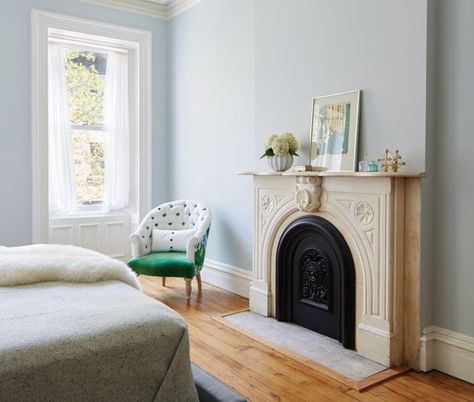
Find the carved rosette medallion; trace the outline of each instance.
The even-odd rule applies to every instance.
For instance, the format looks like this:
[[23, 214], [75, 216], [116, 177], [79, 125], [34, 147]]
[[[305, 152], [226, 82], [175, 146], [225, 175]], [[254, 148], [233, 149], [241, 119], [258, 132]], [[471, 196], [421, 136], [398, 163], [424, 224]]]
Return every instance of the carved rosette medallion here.
[[301, 211], [308, 212], [314, 212], [318, 211], [320, 207], [321, 185], [322, 180], [320, 177], [302, 176], [298, 176], [296, 179], [296, 192], [295, 197], [296, 203], [298, 207]]
[[275, 201], [272, 196], [271, 196], [267, 194], [267, 195], [264, 196], [262, 200], [262, 207], [263, 211], [267, 213], [271, 213], [273, 210], [275, 206]]
[[361, 223], [367, 225], [371, 223], [372, 223], [375, 214], [373, 208], [368, 202], [362, 201], [356, 204], [354, 211], [355, 216], [358, 220]]

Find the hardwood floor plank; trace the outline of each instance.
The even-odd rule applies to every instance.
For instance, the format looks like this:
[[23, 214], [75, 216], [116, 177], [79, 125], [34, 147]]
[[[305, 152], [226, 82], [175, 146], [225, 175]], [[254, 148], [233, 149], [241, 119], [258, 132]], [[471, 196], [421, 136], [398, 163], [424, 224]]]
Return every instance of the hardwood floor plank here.
[[374, 393], [366, 391], [359, 392], [353, 389], [349, 390], [345, 393], [358, 401], [365, 402], [378, 402], [387, 401], [394, 402], [392, 401], [401, 402], [410, 402], [414, 400], [396, 394], [391, 392], [384, 392]]
[[455, 378], [443, 373], [434, 370], [423, 376], [423, 381], [432, 385], [436, 387], [439, 387], [452, 394], [469, 401], [474, 401], [473, 385], [466, 382], [462, 380]]
[[362, 391], [369, 388], [374, 386], [374, 384], [385, 381], [391, 378], [394, 378], [402, 374], [409, 372], [410, 368], [406, 366], [401, 366], [392, 369], [388, 369], [384, 371], [377, 373], [358, 382], [357, 386], [359, 391]]
[[211, 318], [227, 313], [248, 308], [248, 300], [232, 293], [204, 283], [202, 292], [197, 292], [197, 286], [193, 286], [191, 303], [187, 303], [184, 294], [184, 281], [179, 278], [168, 278], [164, 288], [161, 283], [161, 277], [140, 277], [144, 293], [164, 303], [176, 311], [187, 321], [189, 329], [192, 361], [243, 395], [250, 401], [262, 402], [271, 401], [358, 401], [365, 402], [386, 401], [390, 402], [425, 401], [474, 401], [474, 385], [465, 382], [438, 372], [424, 374], [412, 372], [387, 381], [362, 392], [358, 392], [308, 367], [300, 362]]
[[[306, 395], [313, 394], [312, 398], [317, 397], [322, 401], [324, 397], [333, 400], [337, 398], [340, 400], [350, 400], [342, 395], [340, 391], [345, 391], [349, 387], [342, 386], [322, 376], [318, 377], [314, 375], [316, 373], [310, 371], [313, 375], [307, 374], [308, 370], [303, 371], [296, 368], [289, 364], [289, 360], [284, 355], [282, 361], [275, 360], [274, 352], [269, 350], [258, 343], [250, 342], [244, 339], [239, 340], [239, 334], [233, 335], [226, 333], [225, 340], [214, 339], [213, 344], [226, 355], [231, 355], [233, 359], [241, 364], [244, 369], [250, 366], [257, 371], [259, 377], [268, 385], [272, 384], [276, 388], [285, 386], [285, 393], [291, 388], [291, 396], [300, 400], [305, 400]], [[201, 339], [209, 336], [209, 332], [205, 330], [198, 330], [194, 328], [193, 334], [200, 332], [196, 335]], [[274, 368], [271, 372], [267, 371], [270, 365]], [[230, 330], [224, 326], [222, 329], [225, 332]]]
[[449, 391], [445, 391], [442, 387], [435, 385], [430, 384], [426, 382], [425, 375], [421, 376], [415, 373], [410, 373], [408, 374], [397, 378], [394, 381], [401, 384], [406, 387], [417, 391], [430, 396], [432, 400], [456, 402], [463, 402], [467, 400], [459, 397], [453, 393]]
[[[215, 358], [202, 350], [194, 347], [191, 352], [192, 361], [203, 369], [211, 373], [214, 371], [215, 367], [219, 367], [219, 379], [225, 383], [230, 387], [246, 396], [247, 399], [251, 401], [282, 400], [277, 396], [272, 393], [274, 392], [269, 392], [268, 387], [262, 387], [260, 383], [250, 376], [248, 372], [243, 373], [243, 375], [236, 375], [235, 369], [222, 364], [221, 360]], [[195, 340], [193, 344], [199, 344]]]
[[214, 332], [217, 327], [219, 329], [226, 343], [239, 349], [239, 352], [250, 361], [254, 360], [261, 362], [267, 359], [271, 359], [273, 365], [279, 363], [279, 368], [290, 375], [296, 372], [308, 377], [311, 381], [315, 382], [319, 381], [321, 386], [329, 384], [333, 387], [343, 391], [349, 389], [349, 387], [322, 374], [314, 370], [308, 370], [308, 367], [295, 360], [290, 358], [285, 354], [283, 354], [253, 339], [242, 335], [242, 334], [223, 324], [208, 321], [207, 323], [203, 323], [200, 327], [205, 333], [209, 335]]
[[[284, 364], [275, 364], [273, 357], [260, 350], [258, 344], [254, 345], [250, 344], [246, 338], [240, 338], [237, 333], [235, 335], [227, 333], [223, 336], [211, 338], [209, 334], [217, 332], [211, 330], [211, 325], [207, 327], [201, 323], [200, 328], [194, 327], [190, 329], [192, 336], [202, 339], [209, 339], [215, 349], [219, 350], [220, 358], [225, 358], [231, 355], [233, 360], [241, 365], [240, 369], [248, 369], [249, 366], [258, 373], [257, 378], [261, 379], [269, 385], [272, 384], [277, 388], [282, 385], [282, 380], [290, 388], [293, 396], [297, 396], [300, 400], [304, 399], [305, 394], [300, 392], [304, 388], [312, 385], [311, 378], [303, 373], [298, 373], [290, 367]], [[313, 391], [323, 397], [326, 393], [321, 391], [322, 388]], [[270, 373], [267, 369], [269, 364], [273, 364], [274, 369]], [[226, 327], [222, 327], [219, 332], [229, 331]], [[326, 386], [322, 382], [319, 387]], [[331, 396], [337, 396], [332, 394], [333, 390], [331, 388]]]
[[419, 399], [419, 398], [410, 393], [406, 392], [406, 393], [402, 392], [397, 388], [389, 387], [390, 381], [385, 382], [385, 383], [372, 388], [367, 391], [361, 392], [373, 395], [381, 400], [403, 402], [411, 401], [415, 401]]

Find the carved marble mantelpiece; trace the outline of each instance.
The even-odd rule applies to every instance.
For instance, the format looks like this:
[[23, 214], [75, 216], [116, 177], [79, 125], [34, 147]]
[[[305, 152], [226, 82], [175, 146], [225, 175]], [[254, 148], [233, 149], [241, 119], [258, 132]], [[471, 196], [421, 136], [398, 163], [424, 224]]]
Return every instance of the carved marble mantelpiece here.
[[253, 277], [250, 289], [250, 310], [271, 317], [275, 310], [275, 286], [276, 252], [279, 240], [286, 227], [297, 218], [310, 214], [317, 215], [329, 221], [341, 232], [349, 246], [354, 262], [356, 274], [356, 349], [359, 354], [386, 365], [395, 366], [406, 363], [416, 368], [419, 350], [419, 261], [420, 239], [420, 185], [422, 174], [352, 173], [307, 172], [298, 173], [243, 172], [254, 177], [254, 236]]

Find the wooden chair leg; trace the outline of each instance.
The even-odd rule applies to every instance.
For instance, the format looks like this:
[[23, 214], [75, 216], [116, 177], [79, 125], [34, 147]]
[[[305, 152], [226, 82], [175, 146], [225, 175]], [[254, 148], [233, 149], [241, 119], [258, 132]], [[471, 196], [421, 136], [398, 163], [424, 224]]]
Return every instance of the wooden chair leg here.
[[166, 281], [166, 277], [162, 277], [162, 286], [165, 287]]
[[201, 274], [199, 271], [198, 274], [196, 276], [197, 281], [198, 285], [198, 289], [201, 290], [202, 290], [202, 287]]
[[185, 293], [187, 301], [189, 302], [191, 298], [192, 287], [191, 283], [192, 279], [185, 278]]

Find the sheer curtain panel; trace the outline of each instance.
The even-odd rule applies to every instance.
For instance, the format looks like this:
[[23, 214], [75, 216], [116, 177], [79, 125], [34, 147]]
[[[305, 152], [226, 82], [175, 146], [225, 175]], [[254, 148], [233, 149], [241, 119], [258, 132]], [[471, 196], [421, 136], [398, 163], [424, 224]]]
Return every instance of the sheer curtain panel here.
[[56, 44], [49, 44], [48, 51], [48, 140], [49, 163], [48, 166], [49, 188], [49, 207], [50, 213], [66, 213], [71, 211], [76, 207], [75, 196], [75, 178], [74, 171], [72, 141], [70, 133], [70, 123], [67, 99], [67, 89], [64, 59], [64, 49], [60, 46]]
[[105, 152], [105, 206], [108, 211], [119, 210], [128, 207], [129, 203], [130, 155], [128, 87], [128, 57], [127, 53], [111, 52], [107, 54], [107, 63], [106, 72], [104, 116], [107, 133], [107, 144]]

